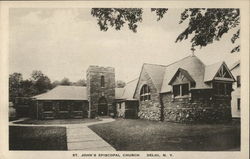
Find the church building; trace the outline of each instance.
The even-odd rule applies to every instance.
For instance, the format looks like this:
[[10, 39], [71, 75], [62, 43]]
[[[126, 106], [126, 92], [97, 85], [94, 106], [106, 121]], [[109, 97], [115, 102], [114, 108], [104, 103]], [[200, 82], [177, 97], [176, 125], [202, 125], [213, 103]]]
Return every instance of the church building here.
[[128, 118], [138, 118], [151, 120], [181, 122], [213, 122], [231, 120], [231, 101], [232, 83], [236, 81], [224, 61], [210, 65], [205, 65], [197, 56], [191, 55], [169, 65], [143, 64], [139, 77], [132, 81], [128, 82], [124, 88], [115, 88], [115, 69], [111, 67], [90, 66], [87, 71], [87, 87], [71, 86], [58, 86], [50, 91], [34, 97], [33, 112], [35, 118], [40, 119], [73, 118], [93, 118], [99, 116], [108, 116]]

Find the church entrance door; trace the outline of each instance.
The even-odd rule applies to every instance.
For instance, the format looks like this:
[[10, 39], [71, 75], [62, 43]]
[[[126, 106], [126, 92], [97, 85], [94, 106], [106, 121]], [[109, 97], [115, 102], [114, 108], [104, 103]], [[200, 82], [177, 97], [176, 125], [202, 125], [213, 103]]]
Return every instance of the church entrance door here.
[[98, 105], [98, 115], [101, 116], [107, 116], [108, 114], [108, 108], [107, 99], [106, 101], [105, 97], [101, 97], [99, 100]]

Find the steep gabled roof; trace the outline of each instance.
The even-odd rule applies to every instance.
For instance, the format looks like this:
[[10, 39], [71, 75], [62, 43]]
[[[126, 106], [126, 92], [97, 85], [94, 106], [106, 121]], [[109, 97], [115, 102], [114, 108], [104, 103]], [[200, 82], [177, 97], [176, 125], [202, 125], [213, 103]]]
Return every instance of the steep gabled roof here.
[[33, 97], [34, 98], [38, 100], [88, 100], [87, 97], [87, 91], [86, 87], [78, 86], [58, 86], [53, 89], [47, 92]]
[[228, 75], [231, 76], [232, 80], [235, 81], [235, 80], [229, 69], [225, 63], [226, 62], [220, 62], [210, 65], [206, 66], [205, 71], [204, 82], [212, 81], [213, 80], [220, 69], [221, 67], [225, 67], [226, 71], [230, 74]]
[[221, 66], [223, 62], [219, 62], [209, 65], [208, 64], [205, 68], [205, 72], [204, 81], [209, 81], [213, 80], [214, 77]]
[[138, 78], [135, 79], [131, 81], [126, 84], [124, 92], [122, 96], [122, 99], [131, 100], [135, 100], [133, 97], [137, 84], [138, 80]]
[[181, 68], [185, 70], [192, 78], [195, 82], [196, 83], [195, 88], [196, 89], [203, 89], [210, 88], [210, 86], [205, 83], [204, 82], [204, 78], [205, 66], [201, 60], [200, 62], [200, 59], [193, 55], [194, 56], [188, 56], [178, 61], [167, 66], [165, 70], [165, 73], [162, 86], [161, 89], [161, 93], [167, 92], [171, 91], [171, 85], [169, 85], [170, 80], [171, 80], [179, 68]]
[[166, 67], [167, 66], [161, 65], [151, 64], [145, 63], [143, 67], [144, 67], [146, 71], [151, 78], [153, 82], [154, 85], [158, 91], [159, 92], [161, 91], [162, 83], [163, 80]]

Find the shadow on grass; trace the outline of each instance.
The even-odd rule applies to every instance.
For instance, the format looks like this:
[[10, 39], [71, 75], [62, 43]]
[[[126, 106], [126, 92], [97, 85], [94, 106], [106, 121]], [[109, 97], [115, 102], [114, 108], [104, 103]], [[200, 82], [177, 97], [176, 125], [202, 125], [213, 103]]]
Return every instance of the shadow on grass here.
[[15, 126], [9, 126], [9, 150], [67, 150], [66, 128], [62, 127], [41, 127]]

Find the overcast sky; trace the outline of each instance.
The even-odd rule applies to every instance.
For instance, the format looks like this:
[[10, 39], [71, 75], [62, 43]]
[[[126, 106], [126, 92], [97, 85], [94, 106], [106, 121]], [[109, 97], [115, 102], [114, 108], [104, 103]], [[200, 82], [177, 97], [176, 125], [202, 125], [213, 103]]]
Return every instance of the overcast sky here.
[[[191, 54], [189, 39], [181, 42], [175, 43], [176, 37], [183, 31], [187, 24], [178, 24], [180, 19], [180, 14], [184, 9], [170, 9], [165, 16], [163, 20], [156, 22], [156, 16], [148, 9], [144, 9], [143, 20], [139, 25], [137, 34], [127, 29], [127, 24], [120, 32], [110, 28], [107, 32], [100, 31], [99, 27], [95, 18], [91, 16], [90, 9], [79, 8], [75, 9], [19, 9], [10, 9], [10, 44], [9, 67], [10, 73], [17, 72], [22, 73], [25, 79], [30, 77], [32, 70], [40, 70], [52, 80], [60, 80], [65, 77], [69, 78], [72, 82], [86, 77], [86, 71], [89, 65], [111, 66], [116, 68], [116, 79], [123, 80], [127, 82], [139, 76], [140, 70], [143, 63], [168, 64]], [[233, 30], [222, 38], [219, 42], [215, 42], [202, 49], [198, 49], [195, 53], [205, 64], [211, 64], [220, 61], [225, 61], [229, 65], [239, 59], [239, 53], [230, 54], [230, 52], [233, 47], [230, 39], [235, 30]]]

